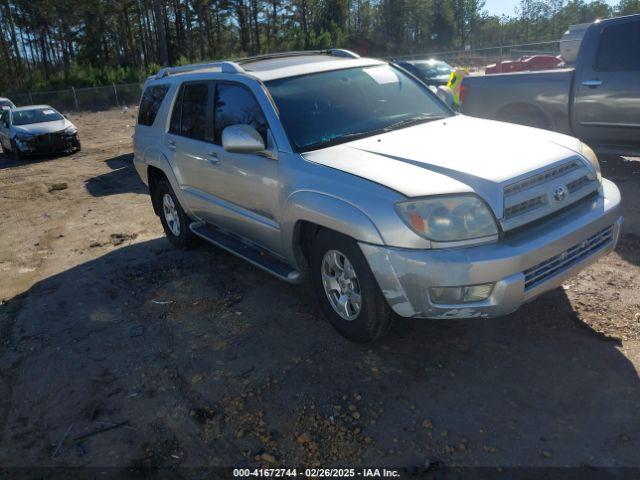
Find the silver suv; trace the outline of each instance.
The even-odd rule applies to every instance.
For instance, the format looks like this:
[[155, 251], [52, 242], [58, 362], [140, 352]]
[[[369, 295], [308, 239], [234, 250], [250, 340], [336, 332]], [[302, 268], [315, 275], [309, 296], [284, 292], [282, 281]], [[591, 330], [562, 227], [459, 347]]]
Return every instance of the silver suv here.
[[413, 75], [395, 65], [340, 50], [269, 55], [242, 60], [163, 69], [145, 83], [134, 140], [135, 167], [150, 190], [152, 203], [172, 244], [187, 248], [197, 236], [221, 247], [286, 281], [296, 283], [310, 276], [324, 314], [341, 333], [354, 340], [373, 341], [388, 330], [395, 316], [445, 319], [507, 315], [614, 249], [621, 227], [619, 190], [602, 176], [595, 152], [575, 138], [537, 129], [467, 117], [454, 112]]

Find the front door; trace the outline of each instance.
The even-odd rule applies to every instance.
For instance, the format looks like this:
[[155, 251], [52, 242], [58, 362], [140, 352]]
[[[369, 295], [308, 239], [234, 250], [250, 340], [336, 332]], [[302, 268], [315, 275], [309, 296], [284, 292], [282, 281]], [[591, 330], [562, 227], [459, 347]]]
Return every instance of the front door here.
[[282, 250], [279, 222], [277, 216], [279, 200], [279, 165], [275, 155], [276, 150], [271, 144], [272, 155], [262, 154], [243, 154], [226, 152], [221, 145], [222, 132], [228, 125], [247, 124], [253, 126], [263, 137], [268, 148], [270, 141], [267, 122], [261, 108], [252, 92], [241, 83], [225, 82], [216, 82], [214, 118], [215, 163], [211, 170], [208, 186], [208, 192], [215, 197], [220, 209], [214, 221], [217, 225], [242, 236], [277, 254]]
[[640, 51], [640, 20], [636, 18], [622, 18], [611, 24], [600, 26], [599, 35], [594, 36], [598, 41], [595, 58], [584, 59], [577, 69], [575, 83], [575, 99], [572, 122], [575, 135], [584, 140], [596, 144], [606, 144], [623, 145], [640, 148]]

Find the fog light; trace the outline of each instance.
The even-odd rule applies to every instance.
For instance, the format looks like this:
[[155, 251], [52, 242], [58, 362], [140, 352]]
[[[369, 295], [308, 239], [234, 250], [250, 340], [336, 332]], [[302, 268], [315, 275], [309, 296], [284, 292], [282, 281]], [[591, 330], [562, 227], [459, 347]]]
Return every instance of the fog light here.
[[494, 283], [492, 283], [478, 285], [458, 287], [434, 287], [430, 288], [430, 296], [433, 303], [440, 304], [454, 304], [478, 302], [487, 299], [491, 294]]

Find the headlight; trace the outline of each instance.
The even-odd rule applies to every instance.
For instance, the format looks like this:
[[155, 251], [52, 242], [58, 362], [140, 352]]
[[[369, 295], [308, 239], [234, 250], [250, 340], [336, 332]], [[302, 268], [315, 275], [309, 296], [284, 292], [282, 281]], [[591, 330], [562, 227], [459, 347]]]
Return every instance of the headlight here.
[[440, 196], [425, 199], [405, 201], [397, 203], [397, 211], [409, 227], [420, 236], [436, 242], [453, 242], [478, 239], [492, 240], [498, 233], [497, 226], [494, 218], [485, 203], [476, 196], [471, 194], [466, 195]]
[[602, 177], [601, 172], [599, 161], [595, 153], [589, 146], [584, 143], [580, 143], [580, 153], [583, 157], [587, 159], [594, 169], [598, 182], [601, 182]]
[[77, 132], [78, 131], [76, 127], [72, 126], [68, 126], [64, 131], [64, 134], [69, 135], [75, 135]]

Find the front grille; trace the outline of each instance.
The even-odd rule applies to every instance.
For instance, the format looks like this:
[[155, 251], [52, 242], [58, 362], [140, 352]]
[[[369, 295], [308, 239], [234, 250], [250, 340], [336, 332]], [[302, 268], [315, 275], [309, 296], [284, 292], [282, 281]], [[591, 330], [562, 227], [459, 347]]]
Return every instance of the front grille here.
[[592, 172], [582, 160], [574, 158], [540, 173], [535, 174], [503, 187], [503, 215], [501, 221], [502, 227], [505, 232], [519, 227], [547, 216], [577, 202], [581, 199], [598, 190], [599, 185]]
[[609, 226], [580, 243], [524, 271], [525, 279], [525, 292], [558, 274], [565, 271], [585, 258], [587, 258], [612, 242], [613, 238], [613, 226]]
[[33, 143], [37, 146], [45, 146], [53, 144], [61, 144], [64, 140], [64, 135], [61, 133], [53, 133], [47, 134], [39, 135], [34, 138]]
[[585, 175], [571, 182], [570, 182], [566, 185], [569, 192], [570, 193], [574, 193], [581, 189], [583, 187], [589, 184], [591, 181], [588, 176]]
[[509, 185], [504, 188], [504, 195], [508, 196], [524, 190], [550, 181], [578, 168], [583, 164], [578, 160], [574, 160], [564, 164], [520, 181]]
[[505, 220], [533, 210], [537, 208], [542, 206], [547, 203], [547, 195], [540, 195], [540, 196], [529, 199], [525, 201], [509, 207], [505, 208], [504, 213]]

